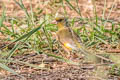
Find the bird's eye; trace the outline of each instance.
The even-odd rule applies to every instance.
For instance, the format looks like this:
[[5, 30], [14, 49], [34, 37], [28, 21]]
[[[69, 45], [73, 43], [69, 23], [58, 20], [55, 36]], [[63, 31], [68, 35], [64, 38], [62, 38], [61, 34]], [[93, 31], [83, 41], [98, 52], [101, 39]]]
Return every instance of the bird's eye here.
[[58, 20], [56, 21], [59, 22], [60, 22], [64, 19], [60, 19]]

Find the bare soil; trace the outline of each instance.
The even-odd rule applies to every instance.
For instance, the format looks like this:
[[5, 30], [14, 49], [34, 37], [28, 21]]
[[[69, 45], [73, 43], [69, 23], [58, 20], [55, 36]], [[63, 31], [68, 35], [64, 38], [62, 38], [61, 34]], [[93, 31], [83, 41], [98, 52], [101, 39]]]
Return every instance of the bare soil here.
[[[91, 64], [81, 63], [81, 66], [77, 66], [68, 64], [57, 60], [44, 54], [39, 54], [39, 55], [33, 52], [31, 53], [26, 53], [23, 55], [17, 55], [14, 57], [12, 57], [13, 59], [31, 63], [39, 66], [43, 65], [44, 68], [48, 68], [46, 69], [38, 69], [32, 68], [28, 66], [22, 64], [12, 63], [9, 64], [9, 67], [16, 71], [18, 74], [24, 76], [24, 79], [29, 80], [109, 80], [120, 80], [120, 77], [118, 76], [112, 76], [108, 74], [109, 65], [108, 67], [104, 66], [104, 68], [101, 68], [93, 64]], [[42, 14], [38, 15], [38, 17], [39, 17], [46, 14], [52, 14], [53, 16], [57, 13], [63, 14], [63, 8], [60, 8], [59, 3], [55, 3], [51, 1], [53, 0], [25, 0], [23, 2], [25, 6], [28, 10], [29, 13], [30, 9], [30, 4], [32, 4], [33, 10], [37, 12], [37, 8], [39, 7], [44, 10]], [[11, 17], [15, 17], [24, 18], [25, 14], [23, 10], [13, 1], [9, 0], [0, 0], [0, 15], [2, 14], [3, 8], [3, 4], [6, 8], [6, 16]], [[80, 7], [82, 17], [85, 17], [90, 18], [94, 16], [95, 16], [93, 10], [94, 5], [92, 4], [91, 0], [79, 0], [79, 9]], [[116, 0], [115, 4], [111, 13], [109, 19], [119, 22], [120, 16], [120, 0]], [[1, 69], [0, 74], [0, 79], [3, 80], [23, 80], [22, 78], [18, 76], [8, 72]], [[102, 14], [104, 6], [104, 0], [97, 0], [95, 1], [96, 5], [97, 15], [102, 18]], [[67, 3], [65, 3], [65, 8], [68, 14], [67, 16], [68, 16], [71, 18], [79, 16], [76, 12], [68, 7]], [[107, 7], [105, 13], [105, 17], [107, 20], [107, 16], [108, 16], [113, 3], [114, 3], [115, 0], [107, 0]], [[3, 34], [0, 33], [0, 40], [5, 38]], [[9, 27], [11, 27], [11, 25], [7, 22], [5, 22], [3, 23]], [[74, 5], [76, 5], [77, 4], [73, 1], [70, 2]], [[0, 43], [0, 44], [4, 45], [8, 43], [3, 44], [1, 43]], [[108, 25], [106, 26], [110, 26], [112, 25]], [[106, 71], [106, 72], [103, 71], [107, 70]]]

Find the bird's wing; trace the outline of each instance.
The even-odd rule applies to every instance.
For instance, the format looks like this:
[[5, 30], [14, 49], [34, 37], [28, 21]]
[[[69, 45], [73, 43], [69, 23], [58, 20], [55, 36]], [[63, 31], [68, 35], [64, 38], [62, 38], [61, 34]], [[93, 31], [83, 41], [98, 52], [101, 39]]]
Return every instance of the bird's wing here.
[[73, 38], [73, 39], [77, 39], [75, 40], [79, 42], [77, 43], [82, 43], [82, 41], [80, 37], [70, 28], [69, 27], [69, 31], [70, 31]]
[[66, 28], [59, 30], [57, 33], [58, 39], [61, 44], [67, 47], [69, 47], [73, 49], [76, 49], [77, 48], [76, 44], [75, 44], [73, 39], [72, 34], [69, 30], [68, 28]]

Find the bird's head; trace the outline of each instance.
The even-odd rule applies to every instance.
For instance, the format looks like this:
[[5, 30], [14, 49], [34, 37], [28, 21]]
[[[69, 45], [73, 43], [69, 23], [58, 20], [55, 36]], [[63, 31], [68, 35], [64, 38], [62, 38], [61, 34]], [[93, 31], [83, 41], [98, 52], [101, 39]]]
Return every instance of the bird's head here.
[[68, 18], [62, 17], [58, 17], [54, 20], [56, 20], [58, 28], [61, 29], [62, 28], [69, 27], [69, 25], [67, 19]]

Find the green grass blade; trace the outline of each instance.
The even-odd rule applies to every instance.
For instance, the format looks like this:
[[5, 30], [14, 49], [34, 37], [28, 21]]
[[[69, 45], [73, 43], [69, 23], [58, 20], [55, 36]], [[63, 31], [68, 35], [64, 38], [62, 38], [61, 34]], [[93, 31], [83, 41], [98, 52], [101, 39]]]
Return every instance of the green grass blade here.
[[12, 49], [8, 55], [7, 59], [11, 58], [11, 57], [15, 51], [19, 48], [19, 43], [17, 42], [16, 44]]
[[11, 69], [4, 64], [0, 63], [0, 67], [16, 75], [18, 75], [15, 71]]
[[103, 39], [96, 36], [94, 37], [96, 38], [102, 42], [106, 44], [108, 44], [108, 42], [104, 40]]
[[96, 26], [98, 23], [98, 18], [96, 10], [96, 7], [95, 0], [92, 0], [92, 3], [94, 7], [93, 8], [95, 16], [96, 22]]
[[16, 42], [21, 40], [27, 37], [29, 37], [36, 32], [41, 29], [42, 25], [47, 21], [44, 21], [39, 27], [35, 28], [26, 34], [25, 34], [16, 40], [12, 42]]
[[[36, 65], [28, 63], [29, 62], [25, 62], [16, 60], [13, 62], [18, 63], [24, 64], [31, 67], [32, 67], [36, 69], [47, 69], [47, 68]], [[41, 62], [41, 64], [42, 64], [42, 63]]]
[[116, 0], [114, 0], [114, 1], [111, 8], [109, 13], [107, 17], [107, 19], [104, 24], [105, 27], [107, 22], [108, 21], [111, 14], [116, 2], [118, 1]]
[[15, 40], [11, 43], [7, 45], [0, 49], [2, 49], [6, 47], [15, 42], [21, 41], [22, 40], [26, 38], [27, 39], [33, 34], [39, 30], [40, 30], [42, 26], [46, 21], [45, 21], [41, 23], [42, 24], [38, 26], [40, 27], [35, 28], [26, 34], [22, 35], [22, 36]]
[[45, 54], [49, 56], [51, 56], [57, 59], [67, 63], [70, 64], [77, 65], [81, 65], [79, 63], [75, 62], [72, 61], [64, 58], [60, 56], [57, 56], [51, 53], [44, 53], [43, 51], [43, 54]]
[[0, 63], [0, 67], [3, 69], [8, 71], [22, 78], [24, 77], [22, 76], [21, 76], [13, 70], [8, 67], [4, 64]]
[[37, 65], [31, 64], [30, 63], [17, 60], [9, 59], [10, 60], [2, 59], [0, 57], [0, 62], [7, 63], [5, 62], [11, 63], [9, 62], [13, 63], [17, 63], [24, 64], [24, 65], [32, 67], [36, 69], [48, 69]]
[[102, 15], [102, 19], [104, 19], [105, 16], [106, 6], [107, 1], [105, 0], [104, 1], [104, 6]]
[[3, 8], [2, 15], [0, 18], [0, 28], [1, 26], [2, 28], [3, 22], [5, 19], [5, 8]]
[[78, 11], [77, 10], [70, 2], [69, 0], [65, 0], [72, 9], [74, 10], [82, 17], [81, 13]]
[[14, 1], [15, 3], [21, 7], [21, 10], [22, 8], [25, 12], [28, 18], [30, 18], [29, 14], [27, 10], [24, 5], [22, 0], [20, 0], [20, 3], [15, 0]]
[[52, 42], [51, 37], [46, 29], [47, 28], [43, 28], [44, 33], [48, 42], [49, 46], [52, 52], [53, 46]]

